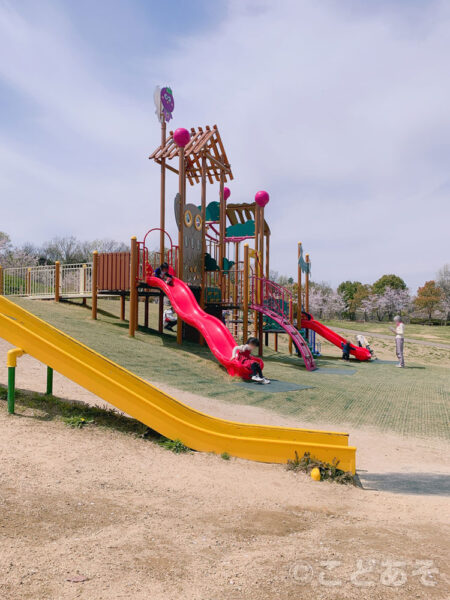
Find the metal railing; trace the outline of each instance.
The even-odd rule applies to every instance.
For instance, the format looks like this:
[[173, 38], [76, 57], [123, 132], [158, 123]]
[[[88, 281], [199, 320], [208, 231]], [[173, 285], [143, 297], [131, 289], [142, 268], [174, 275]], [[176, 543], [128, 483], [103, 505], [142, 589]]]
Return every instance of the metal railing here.
[[87, 295], [92, 294], [92, 263], [88, 263], [84, 264], [73, 264], [61, 265], [60, 295], [64, 297]]
[[148, 266], [151, 267], [151, 271], [155, 271], [163, 262], [167, 262], [173, 269], [176, 274], [178, 271], [178, 261], [179, 247], [175, 245], [165, 249], [164, 256], [164, 260], [161, 259], [161, 253], [158, 251], [149, 251], [144, 242], [137, 242], [138, 250], [138, 272], [137, 277], [138, 281], [145, 281]]
[[[48, 298], [55, 297], [56, 264], [40, 266], [9, 268], [3, 269], [2, 286], [0, 293], [6, 296], [26, 296]], [[66, 264], [60, 265], [59, 296], [64, 297], [73, 297], [90, 295], [92, 291], [92, 263], [80, 264]]]
[[251, 297], [251, 304], [258, 306], [264, 306], [274, 312], [290, 320], [292, 317], [292, 295], [290, 291], [272, 281], [260, 277], [252, 276], [251, 281], [250, 293]]

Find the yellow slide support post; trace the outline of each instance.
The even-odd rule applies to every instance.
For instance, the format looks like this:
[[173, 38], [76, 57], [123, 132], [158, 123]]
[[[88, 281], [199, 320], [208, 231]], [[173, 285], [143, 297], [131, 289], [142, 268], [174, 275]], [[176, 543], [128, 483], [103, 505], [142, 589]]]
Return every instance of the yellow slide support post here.
[[356, 448], [348, 445], [348, 433], [246, 424], [224, 420], [207, 415], [189, 407], [154, 386], [23, 309], [4, 297], [0, 297], [0, 337], [19, 347], [25, 352], [106, 401], [170, 439], [178, 439], [192, 449], [220, 454], [226, 452], [234, 456], [261, 462], [284, 463], [295, 457], [295, 451], [300, 456], [307, 452], [317, 459], [330, 463], [336, 458], [340, 463], [340, 468], [355, 474], [355, 460]]
[[17, 364], [17, 359], [25, 353], [21, 348], [15, 348], [7, 352], [8, 383], [7, 399], [8, 413], [14, 414], [15, 410], [15, 371]]

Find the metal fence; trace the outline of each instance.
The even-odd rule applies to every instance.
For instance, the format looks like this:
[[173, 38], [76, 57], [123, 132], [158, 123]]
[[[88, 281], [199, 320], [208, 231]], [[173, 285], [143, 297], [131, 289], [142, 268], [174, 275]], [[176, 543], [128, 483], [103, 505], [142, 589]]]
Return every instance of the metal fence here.
[[[56, 265], [9, 268], [3, 269], [2, 286], [1, 293], [6, 296], [26, 296], [47, 298], [55, 297]], [[92, 263], [84, 264], [64, 264], [60, 266], [59, 293], [61, 297], [73, 297], [86, 296], [92, 294]]]

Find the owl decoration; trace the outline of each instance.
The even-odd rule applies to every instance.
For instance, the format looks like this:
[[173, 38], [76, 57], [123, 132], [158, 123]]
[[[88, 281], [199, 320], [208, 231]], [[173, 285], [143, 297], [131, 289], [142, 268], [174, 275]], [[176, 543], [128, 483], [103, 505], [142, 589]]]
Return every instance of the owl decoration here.
[[175, 217], [178, 228], [180, 228], [180, 219], [183, 218], [183, 241], [184, 245], [183, 250], [184, 263], [183, 268], [183, 280], [188, 284], [195, 287], [201, 286], [202, 254], [202, 218], [200, 209], [193, 204], [186, 204], [184, 208], [183, 215], [180, 215], [181, 197], [177, 192], [174, 203]]

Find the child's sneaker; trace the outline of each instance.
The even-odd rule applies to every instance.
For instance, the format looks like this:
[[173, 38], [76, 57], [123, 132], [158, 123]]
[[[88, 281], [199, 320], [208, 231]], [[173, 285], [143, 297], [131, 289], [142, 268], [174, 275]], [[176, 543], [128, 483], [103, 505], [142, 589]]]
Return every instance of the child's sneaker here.
[[264, 377], [262, 380], [262, 383], [265, 384], [270, 384], [271, 382], [271, 380]]
[[253, 375], [251, 379], [254, 381], [259, 382], [260, 382], [260, 383], [264, 381], [264, 378], [263, 378], [258, 375]]

